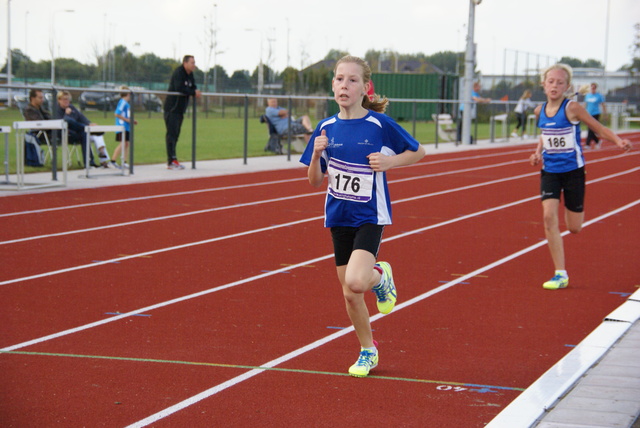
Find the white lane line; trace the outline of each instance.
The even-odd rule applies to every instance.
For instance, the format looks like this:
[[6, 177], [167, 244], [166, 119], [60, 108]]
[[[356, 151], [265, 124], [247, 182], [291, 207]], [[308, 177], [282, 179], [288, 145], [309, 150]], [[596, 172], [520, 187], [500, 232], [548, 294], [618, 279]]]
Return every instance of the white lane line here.
[[[266, 182], [257, 182], [248, 184], [227, 186], [216, 188], [211, 188], [170, 193], [129, 198], [125, 199], [120, 199], [90, 203], [72, 205], [17, 212], [0, 214], [0, 218], [13, 216], [43, 213], [47, 212], [98, 206], [110, 204], [124, 203], [136, 201], [143, 201], [160, 198], [192, 195], [202, 193], [221, 191], [272, 185], [290, 183], [294, 181], [306, 181], [307, 177], [301, 177], [292, 179], [276, 180]], [[416, 164], [403, 167], [407, 168], [415, 166], [426, 166], [436, 164], [461, 161], [470, 160], [514, 154], [531, 150], [521, 150], [495, 154], [489, 154], [433, 161], [423, 162]]]
[[[74, 234], [101, 231], [114, 228], [142, 224], [149, 222], [165, 220], [171, 220], [176, 218], [207, 213], [229, 209], [253, 206], [262, 204], [325, 194], [325, 191], [315, 192], [265, 200], [231, 205], [164, 216], [148, 218], [132, 221], [94, 227], [20, 238], [4, 241], [0, 241], [0, 245], [4, 245], [55, 237], [67, 236]], [[523, 174], [457, 188], [414, 197], [416, 199], [444, 194], [457, 191], [470, 189], [511, 180], [515, 180], [539, 174], [539, 170], [535, 172]], [[508, 162], [479, 167], [423, 175], [414, 177], [392, 180], [388, 183], [392, 184], [421, 179], [474, 171], [501, 166], [509, 165], [515, 162]], [[617, 155], [612, 157], [595, 160], [590, 163], [593, 163], [616, 159], [622, 155]], [[225, 188], [226, 190], [233, 186]]]
[[0, 281], [0, 285], [4, 285], [61, 274], [95, 267], [108, 264], [166, 252], [178, 250], [191, 247], [220, 241], [272, 230], [274, 229], [288, 227], [299, 224], [316, 220], [321, 220], [325, 216], [318, 216], [276, 225], [270, 225], [266, 227], [208, 239], [154, 250], [106, 260], [93, 262], [89, 264], [81, 265], [49, 272], [4, 281]]
[[[146, 256], [220, 241], [285, 227], [321, 219], [325, 216], [318, 216], [276, 225], [272, 225], [265, 227], [209, 239], [135, 254], [68, 268], [8, 280], [0, 281], [0, 286], [79, 270], [91, 268], [103, 265]], [[435, 228], [440, 227], [465, 219], [471, 218], [534, 200], [540, 197], [536, 195], [516, 201], [455, 218], [450, 220], [418, 229], [407, 233], [417, 233]], [[467, 190], [473, 188], [522, 177], [530, 174], [525, 175], [496, 180], [444, 191], [436, 192], [419, 196], [397, 200], [395, 203], [407, 202], [457, 191]], [[629, 170], [620, 172], [588, 181], [586, 185], [606, 180], [627, 174], [640, 170], [640, 166]]]
[[[165, 220], [170, 220], [182, 217], [219, 211], [236, 208], [240, 208], [307, 197], [326, 194], [326, 191], [321, 191], [295, 195], [252, 202], [242, 203], [219, 207], [157, 217], [148, 218], [126, 222], [81, 229], [13, 239], [12, 240], [0, 241], [0, 245], [13, 244], [28, 241], [47, 238], [65, 236], [80, 233], [94, 232], [112, 228], [122, 227], [156, 221]], [[512, 164], [513, 162], [505, 163], [466, 169], [450, 171], [394, 180], [390, 180], [389, 184], [393, 184], [410, 180], [422, 179], [467, 172]], [[525, 175], [505, 178], [495, 182], [519, 178], [527, 176], [535, 175], [535, 173], [530, 173]], [[449, 191], [457, 191], [457, 189], [453, 189]], [[486, 185], [481, 183], [478, 186]], [[488, 182], [488, 184], [493, 184], [493, 182]]]
[[[258, 367], [217, 385], [139, 421], [128, 426], [131, 428], [144, 427], [216, 394], [266, 371]], [[378, 313], [370, 318], [371, 323], [385, 316], [391, 316], [402, 310], [471, 278], [506, 263], [547, 244], [547, 240], [544, 240], [514, 253], [449, 282], [437, 288], [424, 293], [396, 306], [391, 314], [385, 315]], [[313, 350], [352, 331], [354, 327], [350, 326], [264, 364], [260, 366], [267, 370], [305, 353]], [[636, 205], [640, 204], [640, 199], [584, 223], [583, 228], [631, 208]], [[562, 237], [570, 232], [564, 231]]]

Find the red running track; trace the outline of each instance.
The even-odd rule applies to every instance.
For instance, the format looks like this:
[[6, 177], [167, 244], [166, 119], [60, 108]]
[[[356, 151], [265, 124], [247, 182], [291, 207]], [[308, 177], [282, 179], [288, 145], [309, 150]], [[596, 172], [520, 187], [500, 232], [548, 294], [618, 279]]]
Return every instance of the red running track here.
[[74, 190], [2, 198], [0, 241], [0, 324], [0, 416], [3, 426], [312, 426], [397, 426], [482, 427], [593, 330], [640, 285], [638, 258], [640, 184], [639, 151], [623, 154], [608, 144], [602, 150], [586, 152], [588, 177], [585, 227], [580, 234], [564, 237], [571, 287], [560, 291], [543, 290], [541, 284], [554, 273], [541, 224], [538, 169], [527, 165], [532, 147], [510, 147], [432, 155], [416, 165], [389, 172], [395, 223], [387, 229], [379, 258], [392, 262], [399, 295], [398, 307], [386, 317], [376, 313], [373, 293], [368, 299], [375, 337], [380, 344], [380, 364], [367, 379], [356, 379], [345, 374], [360, 348], [348, 321], [334, 267], [329, 233], [322, 226], [324, 192], [308, 186], [303, 169], [105, 188], [100, 191]]

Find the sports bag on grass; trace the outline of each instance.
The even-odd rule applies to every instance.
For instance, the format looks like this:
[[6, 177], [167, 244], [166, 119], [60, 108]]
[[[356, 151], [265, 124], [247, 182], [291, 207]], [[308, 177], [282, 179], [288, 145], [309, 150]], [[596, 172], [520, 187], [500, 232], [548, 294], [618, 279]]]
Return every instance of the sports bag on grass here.
[[44, 165], [44, 153], [39, 144], [39, 140], [31, 133], [25, 133], [25, 165], [39, 167]]

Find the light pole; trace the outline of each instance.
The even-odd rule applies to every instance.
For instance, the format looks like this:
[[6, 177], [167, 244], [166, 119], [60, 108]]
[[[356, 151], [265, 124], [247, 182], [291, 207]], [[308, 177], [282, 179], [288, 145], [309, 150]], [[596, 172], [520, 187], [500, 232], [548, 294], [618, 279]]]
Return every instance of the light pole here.
[[12, 104], [11, 95], [11, 89], [10, 85], [12, 84], [12, 56], [10, 34], [11, 36], [10, 25], [11, 19], [10, 14], [10, 10], [11, 0], [8, 0], [7, 3], [7, 82], [9, 86], [8, 89], [8, 99], [7, 104], [10, 108]]
[[74, 12], [74, 10], [67, 9], [63, 10], [57, 10], [52, 13], [51, 26], [50, 31], [51, 29], [50, 44], [51, 42], [50, 49], [52, 58], [51, 59], [51, 85], [53, 86], [55, 83], [55, 33], [54, 28], [55, 18], [55, 14], [59, 12], [72, 13]]
[[607, 0], [606, 24], [605, 35], [604, 57], [603, 72], [603, 85], [602, 92], [606, 95], [608, 91], [606, 70], [608, 58], [608, 52], [609, 32], [610, 10], [610, 0]]
[[475, 63], [474, 27], [475, 15], [475, 6], [480, 4], [482, 0], [469, 0], [469, 17], [467, 41], [465, 60], [465, 71], [464, 82], [463, 101], [465, 110], [462, 116], [462, 143], [467, 145], [471, 143], [472, 95], [472, 91]]
[[27, 62], [28, 40], [28, 19], [29, 11], [26, 11], [25, 14], [25, 48], [23, 58], [24, 56], [24, 78], [25, 86], [28, 84], [27, 79], [28, 73], [27, 69], [28, 67]]
[[261, 95], [263, 90], [264, 84], [264, 76], [263, 53], [263, 31], [261, 30], [249, 29], [245, 29], [245, 31], [254, 32], [258, 32], [260, 35], [260, 58], [258, 74], [258, 95]]

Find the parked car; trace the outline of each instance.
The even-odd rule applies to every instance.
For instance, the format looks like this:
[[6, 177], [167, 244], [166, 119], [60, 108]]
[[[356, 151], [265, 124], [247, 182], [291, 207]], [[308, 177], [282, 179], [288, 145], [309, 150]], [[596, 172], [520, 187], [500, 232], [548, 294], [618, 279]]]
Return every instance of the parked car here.
[[[25, 89], [24, 83], [20, 82], [16, 82], [12, 82], [12, 87], [10, 91], [12, 99], [16, 96], [23, 96], [28, 93], [28, 89]], [[9, 99], [9, 88], [4, 87], [0, 89], [0, 106], [7, 106]], [[7, 82], [2, 82], [2, 84], [7, 84]]]
[[113, 83], [107, 83], [101, 83], [90, 86], [90, 89], [82, 93], [79, 98], [80, 109], [84, 110], [88, 108], [97, 109], [103, 111], [105, 110], [110, 111], [114, 110], [118, 102], [120, 97], [118, 92], [100, 92], [99, 89], [111, 89], [109, 90], [117, 89], [119, 86]]
[[[134, 99], [134, 106], [137, 110], [141, 107], [148, 111], [161, 112], [163, 107], [162, 102], [159, 97], [154, 94], [146, 93], [136, 93]], [[146, 88], [139, 87], [131, 87], [132, 90], [137, 91], [142, 91]]]
[[4, 106], [8, 105], [8, 99], [9, 97], [7, 88], [0, 88], [0, 106]]

